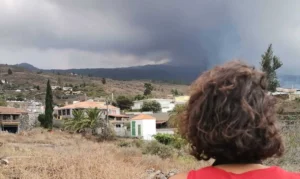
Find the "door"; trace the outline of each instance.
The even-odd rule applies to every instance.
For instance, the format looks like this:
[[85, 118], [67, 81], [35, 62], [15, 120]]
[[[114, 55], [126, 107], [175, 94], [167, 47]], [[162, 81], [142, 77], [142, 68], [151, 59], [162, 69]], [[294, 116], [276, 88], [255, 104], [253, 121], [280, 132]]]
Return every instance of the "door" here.
[[131, 126], [132, 136], [136, 136], [136, 131], [135, 127], [136, 121], [132, 121], [131, 124]]
[[139, 123], [138, 128], [138, 136], [139, 136], [143, 135], [141, 133], [141, 125]]

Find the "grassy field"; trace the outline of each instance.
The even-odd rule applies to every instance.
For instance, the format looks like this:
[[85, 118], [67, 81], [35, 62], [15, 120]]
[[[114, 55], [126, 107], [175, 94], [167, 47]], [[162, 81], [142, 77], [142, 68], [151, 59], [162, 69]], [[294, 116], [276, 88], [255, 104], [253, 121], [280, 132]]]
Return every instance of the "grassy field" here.
[[0, 133], [0, 142], [2, 145], [0, 148], [0, 157], [9, 159], [9, 164], [0, 166], [0, 178], [41, 179], [80, 179], [84, 178], [115, 179], [135, 179], [148, 177], [146, 170], [153, 168], [158, 170], [167, 171], [175, 169], [179, 171], [187, 171], [192, 168], [198, 168], [204, 165], [188, 157], [170, 158], [164, 160], [157, 156], [149, 155], [143, 155], [141, 151], [137, 148], [129, 147], [120, 147], [116, 144], [120, 141], [108, 142], [95, 142], [84, 138], [79, 135], [73, 135], [58, 131], [51, 133], [38, 129], [32, 131], [18, 134]]
[[[92, 138], [87, 139], [78, 134], [70, 134], [56, 130], [50, 133], [42, 129], [37, 128], [31, 131], [17, 134], [0, 133], [0, 158], [5, 158], [9, 160], [9, 165], [0, 165], [0, 179], [4, 178], [33, 179], [75, 179], [88, 178], [111, 179], [141, 179], [150, 177], [146, 171], [153, 168], [167, 173], [168, 171], [175, 170], [178, 172], [184, 172], [209, 165], [209, 163], [195, 161], [192, 157], [186, 154], [179, 155], [178, 151], [174, 153], [173, 157], [169, 157], [163, 159], [156, 155], [143, 154], [143, 150], [130, 144], [137, 142], [136, 140], [122, 139], [110, 142], [98, 142]], [[299, 122], [282, 128], [286, 147], [286, 154], [281, 159], [270, 159], [264, 162], [269, 165], [278, 165], [289, 171], [300, 171], [300, 132]]]

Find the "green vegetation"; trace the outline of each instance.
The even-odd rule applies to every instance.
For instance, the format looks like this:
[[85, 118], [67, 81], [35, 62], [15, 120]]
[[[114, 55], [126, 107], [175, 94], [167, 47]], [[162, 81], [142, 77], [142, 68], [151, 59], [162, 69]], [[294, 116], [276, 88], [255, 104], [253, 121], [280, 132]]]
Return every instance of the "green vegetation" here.
[[159, 103], [156, 101], [145, 101], [142, 106], [141, 111], [152, 111], [156, 113], [157, 112], [161, 111], [161, 107], [160, 103]]
[[46, 124], [45, 119], [45, 114], [39, 114], [38, 118], [38, 122], [39, 121], [41, 126], [45, 128]]
[[270, 44], [267, 50], [262, 56], [261, 63], [260, 63], [262, 71], [266, 73], [266, 77], [267, 77], [269, 83], [268, 86], [268, 90], [272, 92], [276, 91], [276, 88], [280, 86], [280, 84], [277, 78], [276, 71], [277, 70], [283, 65], [279, 58], [277, 56], [273, 55], [272, 44]]
[[182, 147], [186, 145], [186, 141], [179, 136], [180, 135], [166, 134], [158, 134], [154, 135], [154, 137], [158, 142], [162, 144], [171, 146], [177, 149], [181, 149]]
[[9, 67], [8, 71], [8, 75], [12, 75], [13, 73], [13, 72]]
[[179, 122], [181, 117], [184, 113], [186, 109], [186, 105], [182, 104], [177, 104], [172, 111], [169, 112], [169, 116], [168, 125], [169, 127], [178, 128], [179, 126]]
[[3, 94], [2, 96], [1, 94], [0, 99], [0, 106], [7, 106], [7, 103]]
[[130, 110], [133, 105], [133, 101], [130, 97], [122, 96], [118, 96], [116, 100], [117, 106], [122, 110]]
[[[111, 127], [106, 119], [102, 117], [102, 113], [100, 109], [96, 108], [92, 109], [82, 110], [74, 110], [72, 114], [73, 114], [73, 118], [71, 119], [66, 119], [64, 122], [64, 129], [69, 131], [72, 132], [81, 132], [85, 133], [91, 130], [91, 134], [96, 135], [96, 134], [100, 137], [99, 139], [109, 140], [114, 138], [114, 134]], [[100, 134], [97, 134], [96, 129], [101, 129], [101, 130]]]
[[143, 95], [142, 95], [139, 94], [135, 96], [134, 99], [135, 100], [142, 100], [147, 98]]
[[171, 92], [173, 96], [180, 96], [184, 94], [180, 92], [176, 89], [172, 89]]
[[154, 89], [154, 88], [151, 83], [145, 83], [144, 86], [145, 90], [144, 91], [144, 96], [146, 96], [151, 95], [151, 94]]
[[53, 124], [53, 100], [52, 91], [50, 83], [50, 80], [48, 80], [47, 84], [46, 95], [45, 102], [46, 106], [45, 107], [45, 122], [43, 126], [43, 127], [48, 129], [51, 130], [52, 130]]
[[174, 150], [173, 149], [171, 146], [168, 146], [160, 143], [156, 141], [146, 142], [142, 149], [142, 153], [145, 154], [156, 155], [162, 158], [162, 159], [171, 158], [173, 155]]
[[[73, 113], [73, 119], [68, 119], [64, 121], [64, 126], [65, 130], [68, 130], [74, 132], [82, 132], [87, 129], [91, 129], [93, 134], [95, 131], [100, 121], [101, 112], [99, 109], [95, 108], [94, 109], [84, 110], [73, 110], [72, 115]], [[87, 117], [85, 117], [85, 113], [86, 113]]]
[[104, 86], [106, 83], [106, 78], [102, 78], [101, 81]]

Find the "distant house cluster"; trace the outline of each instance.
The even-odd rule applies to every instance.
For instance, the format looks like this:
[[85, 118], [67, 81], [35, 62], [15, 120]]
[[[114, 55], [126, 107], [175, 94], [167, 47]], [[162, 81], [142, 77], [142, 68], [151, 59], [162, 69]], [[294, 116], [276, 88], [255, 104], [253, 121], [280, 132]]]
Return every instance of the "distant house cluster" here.
[[277, 87], [276, 92], [270, 93], [274, 96], [284, 99], [290, 100], [294, 100], [299, 98], [300, 100], [300, 89], [292, 88], [278, 88]]
[[73, 87], [67, 87], [55, 86], [51, 86], [52, 90], [59, 90], [63, 91], [65, 95], [79, 95], [84, 93], [81, 91], [75, 91], [74, 92]]
[[165, 113], [172, 111], [177, 104], [184, 104], [189, 100], [189, 96], [177, 96], [179, 97], [174, 97], [174, 99], [159, 99], [155, 98], [149, 99], [139, 100], [132, 102], [135, 104], [132, 106], [132, 110], [138, 110], [142, 109], [144, 102], [150, 101], [154, 101], [158, 102], [161, 106], [161, 108], [162, 108], [160, 112]]

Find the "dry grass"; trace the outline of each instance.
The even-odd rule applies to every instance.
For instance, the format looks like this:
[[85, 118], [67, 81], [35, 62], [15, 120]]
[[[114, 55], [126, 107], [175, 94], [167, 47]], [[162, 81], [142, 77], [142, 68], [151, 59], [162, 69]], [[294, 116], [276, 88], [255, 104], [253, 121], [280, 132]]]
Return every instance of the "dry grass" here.
[[[166, 172], [174, 169], [180, 172], [185, 172], [194, 169], [200, 168], [208, 164], [195, 161], [192, 157], [185, 155], [178, 157], [170, 158], [163, 160], [157, 156], [147, 155], [143, 155], [141, 149], [134, 147], [118, 147], [119, 141], [111, 142], [96, 142], [86, 139], [79, 135], [73, 135], [58, 131], [51, 133], [47, 132], [42, 129], [34, 129], [33, 131], [16, 134], [0, 133], [0, 157], [8, 158], [10, 165], [0, 165], [0, 179], [4, 178], [33, 179], [75, 179], [83, 178], [116, 179], [129, 179], [148, 178], [146, 170], [152, 168]], [[271, 159], [265, 162], [270, 165], [278, 165], [289, 171], [300, 171], [300, 159], [298, 154], [300, 153], [300, 138], [299, 132], [300, 128], [298, 124], [286, 127], [283, 132], [287, 150], [285, 156], [279, 159]]]
[[17, 135], [5, 133], [0, 133], [0, 142], [4, 144], [0, 149], [0, 157], [7, 157], [10, 163], [5, 166], [0, 166], [0, 178], [10, 178], [51, 179], [68, 179], [91, 178], [116, 179], [147, 178], [146, 170], [150, 168], [159, 169], [163, 171], [168, 171], [174, 169], [181, 171], [187, 171], [193, 168], [199, 168], [201, 164], [189, 158], [183, 158], [163, 160], [156, 156], [151, 156], [143, 155], [139, 149], [135, 148], [124, 148], [118, 147], [115, 143], [111, 142], [98, 143], [85, 139], [79, 135], [74, 135], [68, 134], [58, 131], [51, 133], [46, 132], [41, 129], [35, 129], [34, 131], [23, 133]]

